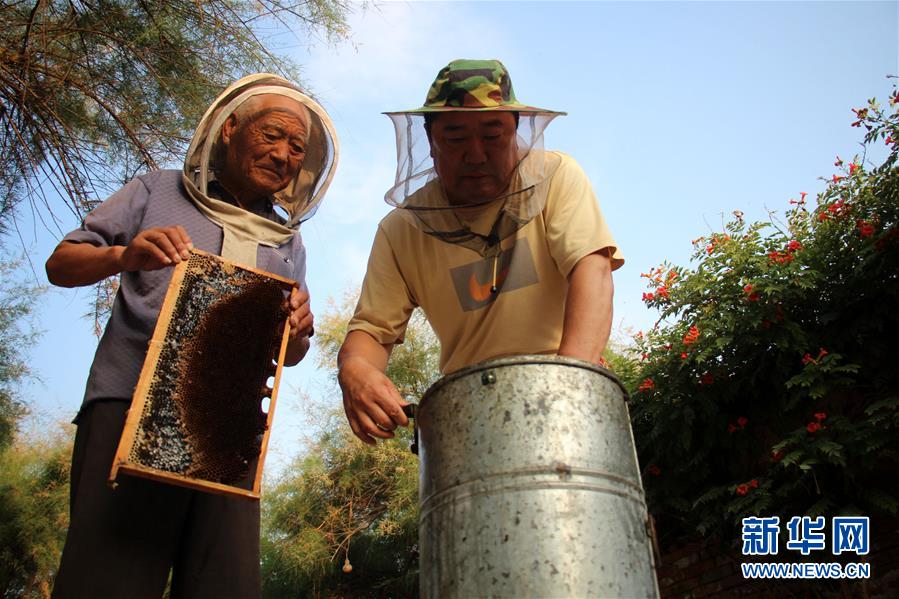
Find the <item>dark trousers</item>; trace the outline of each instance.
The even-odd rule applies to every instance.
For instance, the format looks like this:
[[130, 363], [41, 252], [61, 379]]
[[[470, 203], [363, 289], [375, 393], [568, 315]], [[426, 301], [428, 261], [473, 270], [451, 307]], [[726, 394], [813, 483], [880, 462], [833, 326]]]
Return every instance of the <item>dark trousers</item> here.
[[113, 490], [107, 480], [125, 421], [128, 403], [121, 401], [99, 401], [87, 406], [79, 417], [72, 462], [70, 507], [71, 521], [52, 595], [55, 599], [118, 598], [160, 598], [172, 571], [171, 598], [255, 598], [261, 595], [259, 537], [259, 503], [254, 500], [211, 494], [120, 474], [118, 487]]

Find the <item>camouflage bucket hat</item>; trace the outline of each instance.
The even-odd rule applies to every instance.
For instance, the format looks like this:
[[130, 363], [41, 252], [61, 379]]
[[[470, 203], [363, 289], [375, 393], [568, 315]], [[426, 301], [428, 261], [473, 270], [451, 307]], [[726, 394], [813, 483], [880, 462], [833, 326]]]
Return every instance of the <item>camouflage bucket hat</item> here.
[[515, 96], [508, 70], [499, 60], [483, 60], [459, 59], [451, 62], [440, 71], [430, 88], [424, 105], [418, 108], [384, 114], [419, 114], [455, 111], [509, 111], [560, 115], [564, 113], [521, 104]]

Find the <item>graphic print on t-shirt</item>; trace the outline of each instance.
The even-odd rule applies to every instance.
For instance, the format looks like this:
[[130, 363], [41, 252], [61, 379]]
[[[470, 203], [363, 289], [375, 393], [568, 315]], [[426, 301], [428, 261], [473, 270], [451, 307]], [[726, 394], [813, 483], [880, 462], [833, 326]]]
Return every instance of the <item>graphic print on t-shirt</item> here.
[[496, 271], [496, 292], [491, 292], [493, 281], [494, 258], [490, 257], [450, 269], [450, 273], [462, 310], [467, 311], [477, 310], [493, 302], [499, 294], [536, 284], [538, 279], [531, 249], [526, 238], [516, 240], [513, 246], [501, 252], [497, 260]]

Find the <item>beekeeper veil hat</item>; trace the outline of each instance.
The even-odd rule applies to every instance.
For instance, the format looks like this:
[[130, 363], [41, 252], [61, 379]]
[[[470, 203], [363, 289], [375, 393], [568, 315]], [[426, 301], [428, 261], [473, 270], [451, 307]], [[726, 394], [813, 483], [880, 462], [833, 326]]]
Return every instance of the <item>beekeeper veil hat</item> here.
[[[339, 143], [332, 123], [323, 107], [286, 79], [272, 74], [262, 73], [244, 77], [227, 88], [212, 104], [201, 119], [188, 150], [183, 169], [183, 180], [188, 193], [199, 209], [224, 229], [223, 256], [254, 266], [256, 245], [276, 246], [287, 242], [301, 224], [315, 213], [323, 198], [334, 175], [339, 153]], [[217, 180], [225, 167], [221, 130], [226, 120], [252, 99], [265, 94], [274, 94], [294, 100], [306, 108], [309, 123], [303, 164], [285, 188], [273, 194], [271, 202], [283, 216], [283, 223], [277, 223], [210, 196], [210, 182]]]
[[[407, 220], [427, 233], [445, 241], [467, 247], [484, 256], [496, 254], [500, 241], [514, 233], [541, 212], [545, 205], [548, 182], [559, 163], [558, 155], [543, 152], [542, 142], [544, 130], [555, 117], [566, 114], [520, 103], [516, 98], [508, 71], [499, 60], [454, 60], [440, 71], [430, 88], [424, 105], [413, 109], [386, 113], [394, 123], [397, 146], [397, 168], [394, 185], [384, 194], [387, 203], [403, 210]], [[430, 142], [425, 123], [436, 116], [448, 112], [517, 112], [516, 165], [509, 187], [498, 197], [487, 197], [466, 202], [465, 211], [502, 200], [502, 206], [488, 230], [476, 231], [460, 213], [459, 206], [450, 204], [440, 184], [431, 154]]]

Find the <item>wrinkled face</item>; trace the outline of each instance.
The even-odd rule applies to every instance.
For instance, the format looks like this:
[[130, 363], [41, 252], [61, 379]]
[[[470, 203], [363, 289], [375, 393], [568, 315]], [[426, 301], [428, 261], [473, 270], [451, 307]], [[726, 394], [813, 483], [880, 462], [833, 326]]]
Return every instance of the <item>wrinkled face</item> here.
[[267, 94], [250, 99], [253, 104], [247, 116], [240, 120], [235, 113], [226, 120], [222, 128], [222, 141], [225, 146], [225, 169], [221, 176], [223, 184], [235, 195], [241, 204], [254, 203], [283, 189], [294, 179], [303, 164], [309, 128], [309, 118], [307, 109], [296, 101], [276, 94]]
[[509, 112], [449, 112], [440, 115], [432, 122], [430, 134], [431, 154], [440, 181], [450, 203], [456, 205], [463, 205], [491, 200], [501, 195], [508, 187], [517, 162], [516, 125], [514, 115]]

